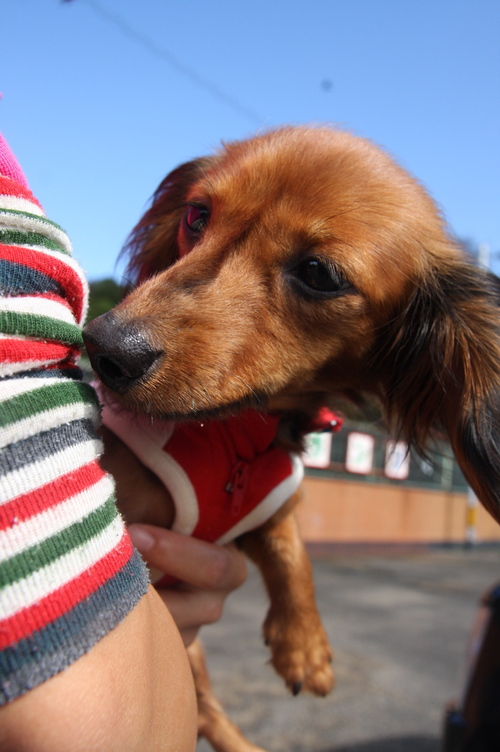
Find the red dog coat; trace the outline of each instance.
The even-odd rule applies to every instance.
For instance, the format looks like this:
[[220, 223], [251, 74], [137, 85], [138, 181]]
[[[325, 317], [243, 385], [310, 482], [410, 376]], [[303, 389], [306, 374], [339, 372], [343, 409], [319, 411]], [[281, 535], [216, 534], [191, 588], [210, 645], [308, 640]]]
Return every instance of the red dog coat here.
[[295, 492], [303, 478], [303, 466], [299, 457], [273, 445], [280, 416], [249, 410], [227, 420], [175, 424], [170, 422], [154, 421], [124, 412], [115, 412], [108, 406], [103, 407], [103, 421], [136, 455], [139, 459], [157, 475], [171, 494], [175, 507], [173, 530], [205, 540], [224, 544], [266, 522]]

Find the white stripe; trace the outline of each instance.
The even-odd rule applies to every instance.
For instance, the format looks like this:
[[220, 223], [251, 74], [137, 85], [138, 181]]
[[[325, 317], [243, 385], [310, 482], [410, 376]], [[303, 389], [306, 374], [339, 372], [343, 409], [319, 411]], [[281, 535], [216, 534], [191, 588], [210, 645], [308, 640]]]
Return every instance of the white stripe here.
[[67, 423], [80, 419], [90, 419], [96, 429], [100, 423], [100, 414], [95, 404], [86, 402], [77, 402], [67, 404], [37, 413], [36, 418], [29, 416], [1, 429], [0, 436], [0, 449], [10, 444]]
[[0, 563], [34, 545], [40, 543], [67, 528], [72, 524], [81, 520], [104, 504], [114, 491], [114, 484], [110, 476], [105, 476], [90, 487], [66, 499], [62, 502], [4, 531], [0, 532]]
[[26, 360], [10, 363], [0, 363], [0, 377], [6, 377], [15, 375], [17, 373], [35, 369], [45, 366], [58, 363], [60, 359], [56, 358], [57, 359], [47, 359], [38, 361], [34, 360]]
[[[45, 216], [43, 210], [36, 204], [28, 199], [15, 196], [10, 196], [3, 194], [5, 195], [0, 195], [0, 211], [5, 210], [7, 211], [12, 210], [25, 212], [37, 215], [42, 217]], [[11, 220], [15, 220], [16, 217], [12, 217]]]
[[76, 325], [76, 320], [70, 309], [65, 305], [57, 301], [44, 298], [40, 296], [21, 296], [23, 297], [0, 298], [0, 311], [13, 312], [23, 314], [29, 314], [37, 317], [49, 317], [69, 324]]
[[[72, 254], [72, 249], [71, 243], [65, 232], [60, 228], [42, 216], [40, 218], [23, 215], [9, 215], [0, 213], [0, 224], [5, 227], [28, 232], [35, 232], [44, 236], [60, 245], [67, 253]], [[20, 242], [15, 245], [25, 245]]]
[[304, 474], [303, 465], [300, 459], [297, 455], [290, 455], [292, 462], [292, 474], [279, 484], [245, 517], [223, 535], [216, 542], [221, 545], [231, 542], [244, 533], [254, 529], [258, 527], [271, 518], [274, 513], [294, 494], [301, 482]]
[[44, 387], [56, 384], [69, 383], [70, 379], [63, 380], [57, 377], [27, 377], [0, 382], [0, 400], [5, 401], [26, 393], [30, 391], [35, 391]]
[[106, 529], [83, 545], [74, 549], [47, 566], [26, 578], [7, 587], [0, 591], [0, 613], [5, 620], [25, 608], [29, 607], [68, 583], [91, 567], [108, 554], [117, 546], [123, 534], [124, 528], [123, 520], [118, 515]]
[[23, 340], [30, 340], [33, 338], [27, 337], [24, 335], [16, 334], [16, 335], [0, 332], [0, 339], [5, 339], [12, 340], [10, 339]]
[[92, 439], [67, 448], [57, 454], [52, 454], [37, 462], [30, 464], [28, 474], [25, 467], [9, 472], [4, 476], [0, 485], [0, 504], [3, 504], [18, 496], [28, 493], [54, 480], [60, 476], [77, 469], [100, 456], [103, 450], [102, 442], [97, 439]]

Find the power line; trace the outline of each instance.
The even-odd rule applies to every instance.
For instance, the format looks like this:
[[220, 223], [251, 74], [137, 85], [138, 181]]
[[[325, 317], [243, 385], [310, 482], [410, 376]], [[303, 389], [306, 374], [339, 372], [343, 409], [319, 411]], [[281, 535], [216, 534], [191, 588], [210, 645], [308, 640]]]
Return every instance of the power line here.
[[[223, 91], [213, 82], [202, 76], [194, 69], [178, 60], [171, 52], [157, 44], [151, 37], [136, 30], [121, 16], [106, 9], [95, 0], [80, 0], [87, 4], [95, 14], [114, 25], [126, 37], [139, 44], [152, 54], [160, 58], [177, 72], [190, 80], [194, 85], [207, 91], [217, 100], [228, 106], [254, 123], [260, 126], [264, 120], [259, 115], [239, 102], [236, 98]], [[72, 0], [62, 0], [67, 3]]]

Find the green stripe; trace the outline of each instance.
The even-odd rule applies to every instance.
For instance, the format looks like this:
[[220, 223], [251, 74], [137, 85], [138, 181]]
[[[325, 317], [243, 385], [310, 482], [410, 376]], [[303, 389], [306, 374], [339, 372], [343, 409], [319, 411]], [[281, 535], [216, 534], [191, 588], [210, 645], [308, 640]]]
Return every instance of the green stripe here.
[[58, 407], [80, 403], [92, 404], [98, 406], [98, 400], [94, 390], [89, 384], [79, 381], [59, 381], [58, 383], [44, 386], [6, 400], [1, 404], [0, 419], [0, 428], [4, 428], [25, 418], [30, 418], [36, 415]]
[[82, 520], [74, 523], [60, 532], [8, 559], [0, 564], [0, 589], [26, 578], [51, 564], [64, 555], [85, 544], [108, 527], [117, 515], [114, 495], [112, 495], [99, 507]]
[[83, 340], [80, 328], [76, 325], [67, 323], [47, 316], [42, 316], [26, 313], [21, 313], [10, 311], [0, 311], [0, 332], [12, 335], [20, 335], [45, 340], [60, 341], [65, 344], [83, 346]]
[[0, 242], [9, 245], [20, 245], [41, 246], [47, 249], [61, 252], [68, 256], [70, 254], [59, 244], [41, 233], [18, 230], [0, 230]]
[[23, 211], [19, 210], [11, 209], [0, 208], [0, 215], [14, 215], [17, 217], [21, 216], [41, 222], [52, 228], [54, 228], [59, 231], [66, 235], [65, 230], [61, 226], [44, 216]]

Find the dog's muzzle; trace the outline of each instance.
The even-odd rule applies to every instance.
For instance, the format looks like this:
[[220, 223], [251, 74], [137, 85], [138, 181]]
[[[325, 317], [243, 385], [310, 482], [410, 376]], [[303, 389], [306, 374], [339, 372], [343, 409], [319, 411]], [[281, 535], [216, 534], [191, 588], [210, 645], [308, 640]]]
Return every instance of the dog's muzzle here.
[[87, 352], [94, 371], [106, 386], [120, 394], [124, 394], [137, 383], [145, 379], [151, 372], [162, 353], [153, 347], [142, 332], [139, 323], [121, 323], [112, 311], [96, 318], [85, 327], [83, 336]]

